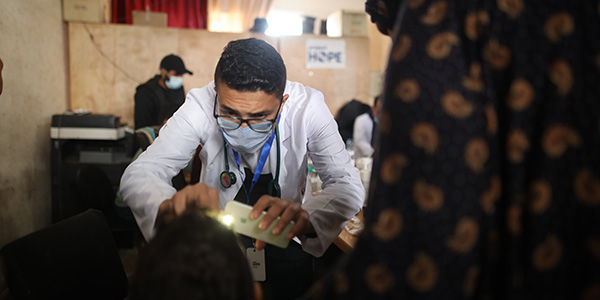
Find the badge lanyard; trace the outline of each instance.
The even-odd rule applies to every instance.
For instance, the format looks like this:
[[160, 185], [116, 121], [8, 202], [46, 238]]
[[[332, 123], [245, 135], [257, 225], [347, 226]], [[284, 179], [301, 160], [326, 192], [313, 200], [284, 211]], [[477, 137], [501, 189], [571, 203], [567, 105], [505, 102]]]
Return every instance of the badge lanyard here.
[[[246, 188], [244, 184], [244, 178], [242, 178], [242, 185], [244, 189], [246, 196], [247, 200], [247, 204], [250, 205], [250, 201], [249, 196], [254, 187], [258, 180], [261, 174], [267, 159], [270, 153], [270, 148], [271, 150], [273, 140], [276, 134], [276, 130], [274, 130], [271, 136], [267, 141], [263, 147], [251, 182], [251, 186], [249, 192]], [[232, 149], [236, 162], [238, 169], [241, 175], [240, 165], [239, 154], [233, 149]], [[276, 126], [278, 126], [279, 120], [279, 116], [278, 118]]]

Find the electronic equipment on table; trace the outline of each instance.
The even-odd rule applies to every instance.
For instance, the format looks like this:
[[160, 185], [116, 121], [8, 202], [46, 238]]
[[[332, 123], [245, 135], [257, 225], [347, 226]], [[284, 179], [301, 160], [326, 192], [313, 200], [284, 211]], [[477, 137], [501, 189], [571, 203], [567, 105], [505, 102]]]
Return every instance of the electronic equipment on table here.
[[75, 139], [98, 140], [117, 140], [125, 137], [125, 126], [120, 123], [120, 117], [107, 114], [99, 114], [83, 113], [81, 114], [71, 113], [52, 115], [51, 131], [50, 134], [52, 139]]

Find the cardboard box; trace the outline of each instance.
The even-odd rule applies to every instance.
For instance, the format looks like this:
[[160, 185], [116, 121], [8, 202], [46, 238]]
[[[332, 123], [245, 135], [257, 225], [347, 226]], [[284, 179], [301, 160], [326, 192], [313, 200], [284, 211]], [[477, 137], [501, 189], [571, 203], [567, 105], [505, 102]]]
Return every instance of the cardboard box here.
[[327, 19], [327, 35], [331, 37], [367, 37], [367, 14], [363, 12], [346, 11], [340, 10], [329, 15]]
[[111, 23], [111, 0], [63, 0], [63, 21], [70, 22], [99, 23]]
[[132, 13], [133, 25], [151, 26], [160, 27], [167, 27], [167, 13], [158, 12], [142, 11], [133, 11]]

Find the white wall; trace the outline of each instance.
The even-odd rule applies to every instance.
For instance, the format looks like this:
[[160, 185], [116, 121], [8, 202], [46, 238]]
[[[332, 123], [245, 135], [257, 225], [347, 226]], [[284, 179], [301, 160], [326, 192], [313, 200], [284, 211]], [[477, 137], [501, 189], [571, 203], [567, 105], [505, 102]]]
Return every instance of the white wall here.
[[65, 38], [66, 28], [62, 21], [61, 2], [57, 0], [1, 0], [0, 5], [0, 56], [4, 63], [3, 75], [4, 89], [0, 99], [0, 247], [10, 241], [45, 226], [50, 223], [50, 143], [49, 132], [51, 115], [64, 111], [67, 105], [66, 44]]
[[274, 0], [271, 9], [276, 10], [291, 11], [302, 12], [301, 15], [314, 17], [326, 20], [328, 15], [340, 9], [364, 12], [364, 8], [365, 0]]

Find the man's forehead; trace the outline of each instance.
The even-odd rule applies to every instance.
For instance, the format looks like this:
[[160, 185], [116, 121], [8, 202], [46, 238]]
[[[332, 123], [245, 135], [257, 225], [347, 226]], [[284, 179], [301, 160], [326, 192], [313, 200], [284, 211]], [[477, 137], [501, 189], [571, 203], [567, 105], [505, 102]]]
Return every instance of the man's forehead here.
[[226, 86], [219, 85], [216, 88], [217, 95], [219, 100], [225, 98], [225, 99], [232, 98], [241, 100], [245, 99], [252, 100], [260, 100], [265, 102], [269, 102], [272, 100], [279, 100], [276, 95], [271, 93], [267, 93], [261, 90], [255, 91], [240, 90], [232, 89]]

